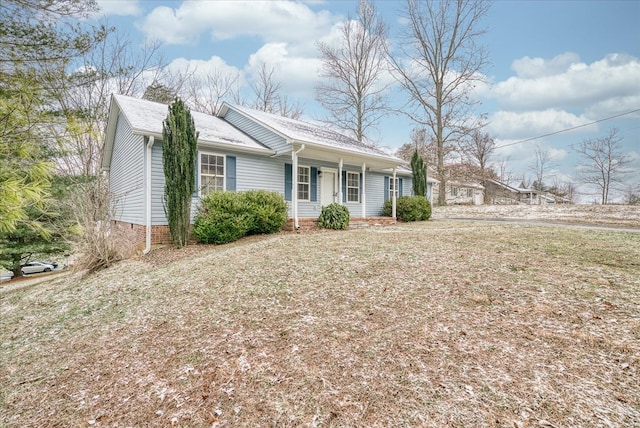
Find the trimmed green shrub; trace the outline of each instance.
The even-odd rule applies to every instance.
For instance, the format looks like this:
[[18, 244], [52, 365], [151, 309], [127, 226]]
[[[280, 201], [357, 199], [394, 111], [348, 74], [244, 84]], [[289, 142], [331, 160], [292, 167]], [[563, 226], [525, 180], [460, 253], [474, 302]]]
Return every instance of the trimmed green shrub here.
[[199, 242], [207, 244], [222, 244], [235, 241], [246, 235], [249, 227], [250, 221], [246, 215], [240, 215], [219, 211], [214, 211], [195, 218], [193, 233]]
[[210, 244], [221, 244], [231, 242], [239, 239], [246, 235], [277, 232], [283, 227], [287, 220], [287, 204], [279, 193], [257, 190], [244, 192], [213, 192], [202, 199], [201, 204], [195, 217], [193, 233], [199, 242]]
[[241, 193], [243, 200], [247, 207], [247, 212], [251, 218], [251, 225], [248, 234], [268, 234], [278, 232], [285, 224], [288, 218], [288, 206], [283, 197], [279, 193], [262, 190], [253, 190]]
[[[399, 196], [396, 201], [396, 215], [397, 219], [407, 222], [428, 220], [431, 216], [432, 210], [431, 205], [427, 199], [423, 196]], [[383, 211], [383, 215], [388, 216], [392, 216], [392, 200], [388, 200], [384, 202]]]
[[337, 203], [333, 203], [322, 207], [321, 213], [318, 219], [318, 226], [321, 228], [340, 230], [347, 229], [349, 225], [350, 215], [348, 208], [345, 206]]

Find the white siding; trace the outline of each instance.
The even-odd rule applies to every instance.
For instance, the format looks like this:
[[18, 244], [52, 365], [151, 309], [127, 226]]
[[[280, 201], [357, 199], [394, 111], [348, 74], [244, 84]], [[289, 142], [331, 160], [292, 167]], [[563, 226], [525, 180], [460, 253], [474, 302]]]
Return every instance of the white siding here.
[[117, 123], [109, 179], [110, 190], [114, 197], [115, 211], [114, 220], [127, 222], [135, 224], [144, 224], [144, 140], [142, 136], [133, 135], [124, 117], [120, 114]]
[[280, 152], [285, 152], [290, 150], [291, 148], [284, 138], [256, 122], [248, 119], [235, 111], [230, 109], [224, 118], [228, 122], [256, 140], [273, 150]]

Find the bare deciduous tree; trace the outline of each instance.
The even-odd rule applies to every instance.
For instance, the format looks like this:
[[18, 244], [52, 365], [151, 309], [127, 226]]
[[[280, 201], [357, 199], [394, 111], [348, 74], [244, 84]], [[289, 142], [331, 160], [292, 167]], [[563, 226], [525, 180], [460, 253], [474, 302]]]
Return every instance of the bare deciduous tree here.
[[288, 97], [281, 95], [278, 98], [278, 113], [282, 116], [294, 119], [298, 119], [302, 116], [303, 112], [303, 108], [299, 103], [290, 101]]
[[445, 149], [447, 145], [455, 143], [471, 130], [480, 127], [470, 108], [477, 103], [473, 96], [473, 85], [482, 79], [480, 72], [487, 62], [485, 51], [475, 42], [485, 31], [479, 27], [480, 20], [489, 11], [489, 5], [486, 1], [448, 0], [423, 2], [415, 0], [407, 0], [404, 17], [408, 21], [404, 37], [399, 46], [399, 55], [391, 55], [391, 60], [397, 79], [411, 98], [404, 111], [409, 117], [432, 132], [437, 146], [436, 178], [440, 180], [438, 204], [444, 205], [446, 201]]
[[373, 4], [366, 0], [360, 0], [356, 20], [348, 19], [343, 23], [340, 46], [334, 46], [321, 42], [316, 45], [320, 53], [320, 57], [323, 62], [321, 77], [325, 79], [316, 87], [316, 98], [331, 114], [328, 121], [349, 132], [358, 140], [362, 141], [370, 129], [375, 128], [378, 120], [388, 112], [387, 100], [384, 94], [390, 84], [384, 82], [384, 75], [388, 68], [388, 62], [386, 58], [388, 28], [377, 14]]
[[[535, 190], [541, 191], [545, 190], [544, 179], [548, 170], [548, 169], [552, 167], [550, 151], [546, 149], [542, 149], [538, 144], [535, 149], [535, 155], [534, 160], [530, 168], [536, 178], [532, 185]], [[541, 199], [539, 199], [539, 203], [541, 203]]]
[[223, 101], [228, 100], [238, 100], [239, 84], [239, 74], [228, 74], [217, 70], [204, 76], [192, 76], [187, 83], [186, 88], [186, 98], [194, 110], [207, 113], [214, 115], [218, 113]]
[[617, 135], [618, 131], [616, 128], [611, 128], [606, 136], [599, 138], [585, 140], [580, 143], [576, 151], [584, 158], [584, 162], [578, 165], [580, 169], [579, 176], [583, 183], [593, 186], [599, 190], [602, 205], [606, 205], [609, 201], [610, 191], [624, 182], [624, 176], [630, 172], [627, 166], [632, 161], [628, 154], [622, 152], [619, 144], [623, 139]]
[[302, 114], [302, 108], [299, 104], [290, 102], [287, 96], [281, 94], [282, 83], [274, 79], [275, 68], [268, 68], [266, 64], [262, 63], [258, 69], [258, 73], [253, 82], [249, 84], [254, 94], [254, 103], [250, 106], [257, 110], [292, 118], [297, 120]]
[[395, 155], [400, 158], [410, 162], [413, 152], [417, 149], [427, 166], [435, 165], [437, 157], [435, 143], [433, 140], [427, 140], [427, 130], [424, 128], [414, 128], [411, 133], [411, 142], [403, 144], [396, 152]]
[[83, 56], [83, 66], [73, 74], [62, 76], [55, 84], [56, 88], [55, 97], [60, 109], [61, 121], [51, 124], [50, 134], [57, 136], [59, 151], [57, 166], [64, 174], [94, 175], [98, 174], [106, 121], [108, 116], [109, 101], [111, 93], [115, 93], [134, 96], [141, 96], [147, 84], [159, 78], [159, 73], [164, 69], [164, 64], [159, 54], [159, 45], [155, 43], [146, 43], [141, 49], [133, 47], [123, 35], [111, 30], [108, 35]]
[[[460, 145], [461, 151], [467, 159], [467, 161], [471, 162], [479, 168], [480, 176], [478, 178], [481, 182], [482, 186], [486, 188], [487, 180], [489, 177], [489, 161], [495, 150], [495, 142], [488, 133], [477, 130], [473, 130], [468, 139], [464, 140]], [[486, 203], [486, 191], [484, 204]]]
[[252, 107], [258, 110], [276, 114], [278, 108], [278, 98], [279, 92], [282, 86], [280, 82], [275, 81], [273, 75], [275, 71], [274, 68], [268, 68], [266, 64], [262, 63], [259, 67], [257, 74], [253, 82], [249, 83], [254, 95], [254, 100]]

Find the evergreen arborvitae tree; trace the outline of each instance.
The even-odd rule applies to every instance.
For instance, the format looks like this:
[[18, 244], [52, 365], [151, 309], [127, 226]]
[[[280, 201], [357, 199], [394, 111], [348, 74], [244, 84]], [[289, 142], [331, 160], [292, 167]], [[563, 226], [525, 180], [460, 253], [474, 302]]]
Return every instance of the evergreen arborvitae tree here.
[[413, 188], [413, 192], [415, 196], [422, 196], [426, 197], [427, 185], [427, 171], [422, 158], [416, 149], [413, 154], [411, 160], [412, 176]]
[[191, 199], [195, 189], [195, 167], [198, 133], [195, 129], [194, 121], [189, 110], [180, 98], [176, 98], [169, 108], [167, 119], [163, 123], [163, 163], [165, 179], [165, 196], [166, 210], [172, 243], [177, 247], [182, 247], [188, 243], [190, 228], [190, 217]]

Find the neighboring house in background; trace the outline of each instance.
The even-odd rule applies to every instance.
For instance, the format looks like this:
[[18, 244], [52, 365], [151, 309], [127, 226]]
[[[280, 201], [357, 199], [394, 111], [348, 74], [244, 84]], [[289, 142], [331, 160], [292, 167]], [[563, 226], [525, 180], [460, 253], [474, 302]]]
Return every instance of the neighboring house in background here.
[[563, 203], [573, 203], [568, 199], [563, 197], [559, 197], [548, 192], [540, 191], [530, 188], [523, 187], [521, 183], [505, 183], [491, 179], [487, 181], [487, 187], [488, 203], [493, 204], [530, 204], [530, 205]]
[[[199, 133], [196, 182], [197, 191], [193, 198], [193, 208], [197, 207], [199, 198], [214, 190], [238, 191], [261, 189], [281, 193], [288, 202], [291, 227], [297, 229], [302, 225], [315, 224], [323, 206], [337, 201], [348, 207], [353, 221], [381, 222], [394, 220], [380, 218], [385, 200], [411, 194], [412, 183], [410, 170], [403, 166], [404, 161], [388, 154], [373, 144], [358, 141], [321, 125], [312, 124], [242, 107], [223, 104], [218, 117], [192, 111], [196, 129]], [[137, 243], [144, 243], [148, 252], [152, 244], [167, 243], [169, 239], [168, 225], [163, 202], [165, 183], [162, 156], [162, 124], [168, 113], [168, 105], [113, 94], [109, 112], [102, 169], [108, 171], [110, 190], [116, 201], [114, 224], [132, 230]]]
[[[482, 205], [484, 197], [484, 187], [478, 183], [454, 181], [447, 181], [445, 193], [447, 205]], [[439, 188], [439, 182], [435, 181], [433, 185], [433, 193], [438, 196]]]

